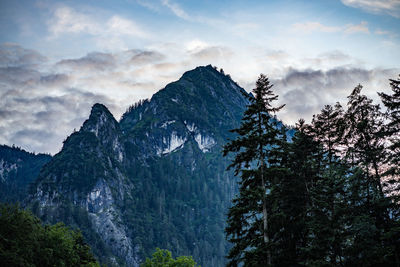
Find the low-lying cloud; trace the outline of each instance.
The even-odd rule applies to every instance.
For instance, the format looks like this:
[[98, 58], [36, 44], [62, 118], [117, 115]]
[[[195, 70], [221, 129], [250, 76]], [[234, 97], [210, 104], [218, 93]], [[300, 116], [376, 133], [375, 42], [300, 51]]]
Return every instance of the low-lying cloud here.
[[[228, 73], [242, 86], [249, 91], [253, 88], [258, 71], [264, 69], [274, 85], [274, 89], [279, 96], [280, 102], [287, 104], [279, 117], [289, 124], [293, 124], [302, 117], [308, 120], [326, 104], [332, 104], [338, 101], [345, 103], [346, 97], [359, 82], [365, 86], [365, 93], [377, 99], [375, 91], [389, 90], [387, 79], [397, 77], [399, 70], [385, 69], [368, 69], [354, 67], [354, 59], [339, 51], [333, 51], [322, 54], [315, 58], [301, 59], [302, 64], [315, 67], [307, 69], [302, 69], [292, 63], [292, 56], [284, 51], [267, 51], [264, 56], [250, 64], [243, 64], [240, 55], [233, 53], [229, 47], [211, 45], [198, 40], [180, 45], [172, 43], [146, 50], [140, 49], [133, 49], [110, 53], [94, 52], [78, 58], [68, 58], [52, 63], [43, 55], [35, 51], [23, 48], [15, 44], [0, 45], [0, 144], [16, 145], [28, 150], [38, 152], [57, 153], [66, 137], [79, 128], [88, 117], [92, 105], [98, 102], [106, 105], [118, 120], [128, 106], [144, 98], [149, 98], [158, 90], [177, 79], [186, 71], [200, 65], [212, 64], [224, 69]], [[172, 56], [166, 52], [171, 50], [175, 51]]]

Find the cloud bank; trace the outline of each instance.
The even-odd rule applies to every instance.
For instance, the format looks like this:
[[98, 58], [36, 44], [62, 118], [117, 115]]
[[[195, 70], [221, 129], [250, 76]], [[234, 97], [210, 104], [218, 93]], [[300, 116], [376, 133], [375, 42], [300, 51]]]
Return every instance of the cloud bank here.
[[357, 67], [354, 59], [340, 51], [333, 51], [322, 54], [315, 58], [304, 58], [300, 60], [302, 66], [310, 66], [304, 70], [292, 62], [293, 56], [283, 51], [256, 51], [265, 54], [251, 65], [242, 63], [242, 57], [228, 47], [212, 45], [200, 40], [193, 40], [184, 44], [167, 43], [147, 50], [139, 49], [122, 50], [114, 53], [92, 52], [82, 57], [62, 59], [53, 63], [36, 51], [24, 48], [15, 44], [0, 44], [0, 143], [21, 146], [29, 151], [57, 153], [62, 146], [62, 142], [74, 129], [78, 129], [88, 117], [92, 104], [99, 102], [105, 104], [118, 120], [127, 107], [141, 99], [148, 98], [168, 83], [176, 80], [186, 71], [200, 65], [212, 64], [224, 68], [225, 72], [231, 74], [232, 78], [249, 91], [253, 88], [258, 73], [254, 70], [261, 70], [271, 78], [281, 103], [287, 104], [280, 116], [286, 123], [293, 124], [301, 117], [308, 120], [326, 104], [331, 104], [337, 101], [345, 101], [345, 98], [358, 83], [365, 85], [366, 91], [369, 95], [376, 98], [375, 92], [389, 89], [387, 79], [397, 77], [399, 70], [389, 69], [368, 69]]

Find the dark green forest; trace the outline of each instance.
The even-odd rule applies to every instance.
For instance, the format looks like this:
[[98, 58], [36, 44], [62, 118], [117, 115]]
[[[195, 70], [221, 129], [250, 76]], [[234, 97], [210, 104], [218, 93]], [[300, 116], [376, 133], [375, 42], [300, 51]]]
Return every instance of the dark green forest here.
[[400, 201], [399, 197], [400, 123], [400, 80], [390, 80], [391, 94], [379, 93], [385, 107], [384, 111], [362, 92], [362, 85], [356, 86], [348, 97], [345, 109], [339, 102], [333, 106], [327, 105], [307, 125], [302, 119], [298, 122], [294, 136], [289, 140], [285, 130], [279, 129], [275, 115], [283, 106], [273, 105], [277, 98], [267, 77], [261, 74], [253, 91], [254, 97], [249, 97], [250, 104], [246, 110], [240, 127], [232, 131], [239, 136], [224, 147], [224, 155], [233, 154], [234, 158], [230, 166], [240, 178], [239, 191], [229, 211], [226, 230], [227, 238], [233, 245], [228, 256], [228, 266], [400, 266]]
[[23, 267], [32, 266], [85, 266], [90, 267], [100, 266], [94, 257], [89, 247], [84, 240], [82, 235], [79, 231], [70, 229], [61, 223], [53, 225], [43, 225], [40, 220], [29, 212], [21, 209], [16, 205], [0, 204], [0, 266], [19, 266]]

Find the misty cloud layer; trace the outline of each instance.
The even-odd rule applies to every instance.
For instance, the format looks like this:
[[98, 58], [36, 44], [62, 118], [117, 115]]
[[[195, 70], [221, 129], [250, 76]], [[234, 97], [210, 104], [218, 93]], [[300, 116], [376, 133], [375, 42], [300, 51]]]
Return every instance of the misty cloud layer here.
[[339, 101], [345, 108], [347, 101], [347, 97], [358, 84], [362, 84], [364, 88], [363, 93], [375, 100], [378, 104], [380, 101], [376, 92], [388, 92], [390, 88], [388, 79], [397, 77], [399, 70], [391, 69], [377, 69], [369, 70], [358, 68], [349, 68], [339, 67], [330, 69], [326, 71], [316, 70], [305, 70], [289, 69], [286, 75], [280, 79], [273, 80], [274, 86], [280, 97], [280, 103], [286, 103], [286, 107], [281, 113], [279, 117], [287, 123], [294, 125], [299, 118], [303, 118], [309, 121], [312, 117], [312, 115], [318, 113], [323, 106], [327, 104], [333, 105]]
[[[224, 70], [243, 87], [250, 92], [259, 73], [246, 74], [251, 70], [235, 61], [235, 53], [228, 47], [207, 45], [201, 42], [186, 44], [185, 50], [179, 45], [171, 43], [166, 47], [156, 47], [151, 50], [132, 49], [114, 53], [92, 52], [80, 58], [68, 58], [51, 63], [46, 56], [32, 50], [13, 44], [0, 45], [0, 143], [10, 145], [14, 144], [30, 151], [53, 153], [57, 153], [62, 146], [62, 142], [74, 129], [78, 130], [89, 114], [92, 105], [97, 102], [105, 104], [118, 120], [128, 106], [144, 98], [148, 98], [168, 83], [178, 79], [184, 72], [200, 65], [212, 64], [218, 67], [218, 62], [231, 61], [232, 67]], [[282, 51], [268, 51], [265, 56], [255, 61], [258, 69], [263, 69], [274, 84], [274, 89], [280, 97], [280, 102], [287, 104], [279, 117], [289, 124], [293, 124], [301, 117], [308, 120], [325, 105], [341, 101], [345, 103], [346, 97], [358, 83], [365, 85], [365, 93], [376, 99], [375, 91], [389, 90], [387, 79], [397, 77], [399, 70], [385, 69], [365, 69], [352, 66], [353, 59], [339, 51], [334, 51], [315, 58], [303, 59], [308, 64], [316, 68], [303, 69], [291, 67], [290, 55]], [[166, 51], [179, 51], [170, 56]]]

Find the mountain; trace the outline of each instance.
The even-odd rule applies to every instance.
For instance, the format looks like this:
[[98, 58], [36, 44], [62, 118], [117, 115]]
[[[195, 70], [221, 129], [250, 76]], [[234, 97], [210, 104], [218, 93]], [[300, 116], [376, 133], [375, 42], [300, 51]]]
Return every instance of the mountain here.
[[51, 156], [46, 154], [38, 154], [30, 153], [17, 147], [11, 147], [4, 145], [0, 145], [0, 202], [13, 202], [22, 201], [28, 194], [28, 187], [37, 177], [41, 168], [48, 162], [51, 160]]
[[247, 103], [246, 92], [226, 75], [209, 65], [186, 72], [178, 81], [169, 84], [149, 100], [145, 100], [131, 106], [118, 123], [104, 105], [95, 104], [89, 117], [78, 131], [70, 135], [63, 144], [63, 148], [41, 171], [26, 202], [29, 207], [42, 219], [49, 222], [63, 221], [69, 225], [80, 228], [100, 261], [111, 266], [137, 266], [158, 247], [171, 250], [174, 255], [192, 255], [201, 266], [223, 266], [229, 245], [224, 238], [226, 214], [232, 198], [237, 191], [236, 179], [231, 172], [225, 170], [231, 159], [221, 157], [222, 146], [234, 135], [228, 131], [238, 127]]

